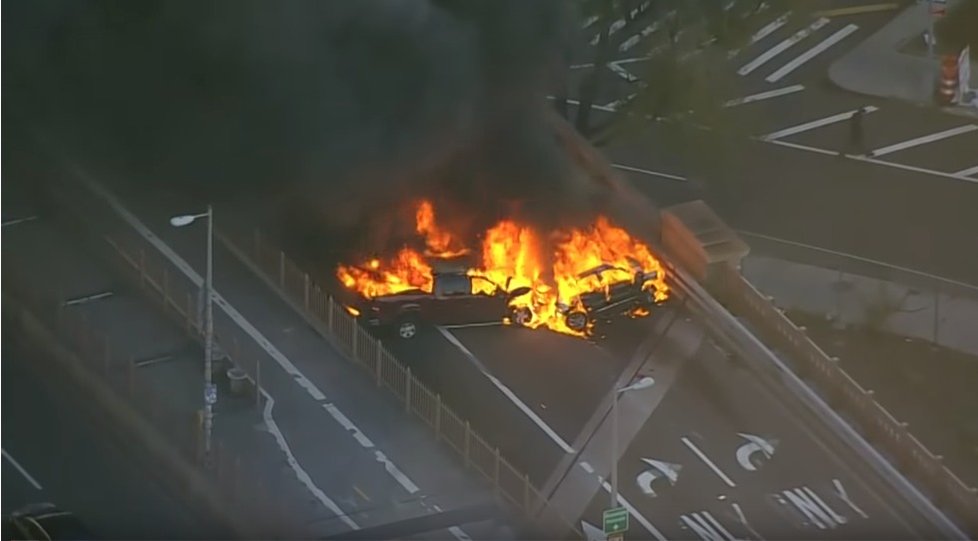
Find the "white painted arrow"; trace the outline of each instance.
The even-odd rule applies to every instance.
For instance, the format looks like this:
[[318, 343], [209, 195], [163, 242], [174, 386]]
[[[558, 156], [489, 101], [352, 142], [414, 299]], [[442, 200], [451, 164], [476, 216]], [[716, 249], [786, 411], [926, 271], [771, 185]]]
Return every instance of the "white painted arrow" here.
[[586, 541], [607, 541], [607, 537], [603, 530], [591, 524], [586, 521], [582, 520], [581, 525]]
[[755, 435], [742, 433], [737, 434], [749, 441], [739, 447], [736, 453], [736, 457], [739, 464], [745, 469], [749, 471], [756, 471], [756, 466], [752, 463], [750, 459], [753, 454], [757, 452], [762, 452], [766, 458], [770, 459], [773, 455], [775, 451], [776, 440], [769, 441]]
[[642, 461], [650, 467], [650, 469], [645, 470], [636, 477], [636, 482], [643, 494], [652, 497], [656, 497], [656, 493], [652, 487], [653, 482], [660, 478], [666, 478], [672, 486], [677, 482], [679, 473], [682, 468], [681, 464], [675, 464], [651, 459], [643, 458]]

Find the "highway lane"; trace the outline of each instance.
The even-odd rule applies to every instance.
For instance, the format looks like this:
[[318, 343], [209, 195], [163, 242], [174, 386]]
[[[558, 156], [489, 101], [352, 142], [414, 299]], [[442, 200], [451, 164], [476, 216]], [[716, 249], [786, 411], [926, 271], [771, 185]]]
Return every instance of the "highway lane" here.
[[26, 478], [5, 455], [3, 462], [3, 512], [7, 513], [25, 504], [48, 501], [76, 514], [101, 539], [148, 539], [165, 537], [179, 539], [226, 538], [230, 533], [192, 507], [192, 502], [164, 487], [152, 471], [152, 463], [128, 452], [124, 438], [99, 418], [86, 396], [62, 379], [31, 351], [24, 350], [14, 337], [3, 340], [4, 454], [12, 457], [37, 484]]

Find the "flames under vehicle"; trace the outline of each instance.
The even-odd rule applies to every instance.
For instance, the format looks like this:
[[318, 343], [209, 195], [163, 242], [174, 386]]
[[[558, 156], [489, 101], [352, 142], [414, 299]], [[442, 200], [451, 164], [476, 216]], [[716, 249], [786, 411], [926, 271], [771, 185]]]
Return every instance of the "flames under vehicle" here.
[[[510, 290], [479, 276], [469, 276], [463, 271], [433, 272], [433, 287], [431, 293], [420, 289], [413, 289], [369, 299], [361, 299], [352, 310], [369, 326], [391, 328], [400, 339], [411, 339], [417, 335], [423, 325], [463, 324], [500, 322], [506, 319], [517, 324], [527, 324], [533, 317], [528, 308], [512, 306], [513, 300], [530, 292], [530, 287], [521, 287]], [[472, 293], [487, 290], [492, 293]]]

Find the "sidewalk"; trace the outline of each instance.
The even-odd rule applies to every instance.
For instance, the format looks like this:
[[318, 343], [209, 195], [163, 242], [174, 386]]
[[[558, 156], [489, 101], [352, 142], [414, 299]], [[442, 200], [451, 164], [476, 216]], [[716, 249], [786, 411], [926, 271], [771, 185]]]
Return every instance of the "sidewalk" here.
[[[907, 101], [920, 105], [935, 106], [935, 86], [939, 71], [939, 59], [900, 52], [909, 41], [922, 39], [923, 33], [928, 30], [930, 23], [929, 3], [917, 2], [907, 8], [881, 29], [829, 67], [829, 79], [842, 89], [861, 94]], [[978, 117], [978, 108], [962, 106], [944, 107], [947, 112]], [[978, 58], [973, 51], [970, 88], [978, 87]], [[948, 10], [963, 0], [948, 0]]]
[[900, 420], [909, 423], [910, 431], [934, 452], [944, 455], [949, 468], [973, 486], [978, 485], [978, 424], [974, 416], [978, 403], [974, 385], [978, 378], [978, 338], [973, 327], [978, 318], [978, 287], [947, 281], [894, 268], [820, 252], [748, 237], [753, 251], [742, 263], [742, 274], [799, 325], [805, 326], [812, 339], [829, 354], [839, 357], [841, 366], [862, 385], [877, 392], [877, 400]]

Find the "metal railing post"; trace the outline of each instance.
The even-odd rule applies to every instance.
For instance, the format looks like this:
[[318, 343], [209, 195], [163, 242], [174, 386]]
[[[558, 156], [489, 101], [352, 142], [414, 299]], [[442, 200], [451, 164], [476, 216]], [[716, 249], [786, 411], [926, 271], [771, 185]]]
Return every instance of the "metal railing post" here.
[[359, 360], [358, 353], [358, 326], [354, 320], [352, 326], [352, 333], [351, 343], [352, 355], [354, 360]]
[[412, 380], [413, 378], [410, 367], [406, 367], [405, 390], [405, 411], [409, 414], [411, 411], [411, 396]]
[[332, 336], [334, 333], [334, 301], [332, 296], [328, 296], [327, 311], [328, 309], [327, 318], [327, 326], [330, 333]]
[[377, 387], [381, 387], [382, 383], [382, 344], [379, 340], [377, 345], [375, 365], [376, 381]]
[[441, 398], [440, 394], [436, 394], [436, 408], [434, 426], [436, 434], [436, 443], [440, 441], [441, 415], [441, 411], [442, 407]]

